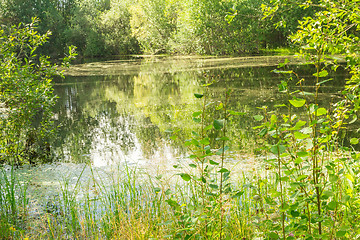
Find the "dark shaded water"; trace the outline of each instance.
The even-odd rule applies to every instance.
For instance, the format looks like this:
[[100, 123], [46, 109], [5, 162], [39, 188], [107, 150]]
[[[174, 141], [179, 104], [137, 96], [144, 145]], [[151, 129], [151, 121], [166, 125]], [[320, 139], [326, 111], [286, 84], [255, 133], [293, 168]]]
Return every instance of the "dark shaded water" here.
[[[252, 128], [256, 124], [252, 116], [260, 112], [259, 107], [266, 105], [270, 109], [286, 100], [284, 94], [279, 93], [277, 85], [286, 78], [272, 72], [276, 65], [285, 59], [281, 57], [222, 58], [176, 58], [136, 58], [129, 60], [85, 64], [75, 66], [66, 72], [66, 78], [56, 80], [55, 92], [59, 97], [56, 109], [56, 123], [59, 127], [59, 136], [55, 144], [57, 154], [61, 161], [78, 163], [89, 161], [98, 166], [121, 162], [136, 163], [157, 163], [173, 161], [184, 154], [184, 149], [177, 143], [172, 142], [165, 130], [171, 128], [180, 128], [185, 135], [189, 135], [194, 129], [194, 123], [191, 119], [192, 113], [201, 110], [202, 102], [194, 97], [194, 93], [202, 93], [207, 90], [201, 85], [211, 82], [215, 83], [208, 88], [209, 100], [215, 103], [224, 98], [225, 89], [232, 89], [229, 108], [235, 111], [245, 112], [246, 115], [233, 118], [229, 132], [233, 152], [251, 153], [257, 143]], [[338, 93], [344, 84], [346, 73], [338, 69], [337, 75], [331, 74], [334, 80], [324, 85], [320, 92], [320, 105], [327, 105], [338, 100]], [[292, 68], [302, 77], [306, 79], [304, 85], [307, 92], [313, 89], [312, 67], [301, 65], [294, 58]], [[295, 79], [291, 84], [293, 89], [297, 88]]]

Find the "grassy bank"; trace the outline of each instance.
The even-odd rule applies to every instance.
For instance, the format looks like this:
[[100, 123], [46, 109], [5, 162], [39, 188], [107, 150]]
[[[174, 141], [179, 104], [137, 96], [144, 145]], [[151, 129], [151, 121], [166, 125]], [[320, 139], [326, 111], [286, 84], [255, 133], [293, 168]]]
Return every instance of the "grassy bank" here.
[[[44, 200], [37, 210], [31, 209], [31, 200], [26, 191], [31, 181], [25, 182], [20, 182], [13, 169], [2, 170], [1, 181], [0, 203], [1, 217], [0, 224], [4, 239], [146, 239], [177, 239], [206, 237], [211, 238], [208, 234], [218, 229], [220, 216], [217, 210], [208, 207], [204, 208], [203, 202], [199, 195], [199, 189], [190, 182], [183, 183], [178, 176], [151, 177], [135, 169], [126, 168], [120, 170], [114, 175], [105, 177], [97, 175], [96, 171], [91, 170], [94, 177], [82, 179], [82, 173], [78, 174], [76, 182], [71, 182], [71, 177], [61, 180], [61, 193]], [[227, 205], [224, 213], [226, 217], [226, 223], [223, 227], [224, 237], [231, 239], [251, 238], [255, 233], [250, 220], [258, 214], [258, 200], [253, 199], [257, 193], [255, 182], [251, 184], [253, 178], [242, 176], [233, 185], [240, 190], [238, 196], [226, 200]]]
[[[101, 175], [89, 166], [84, 166], [82, 172], [60, 180], [61, 192], [46, 199], [34, 209], [28, 188], [33, 183], [30, 181], [20, 181], [14, 168], [2, 169], [0, 181], [0, 227], [3, 239], [276, 239], [281, 238], [281, 228], [283, 219], [287, 233], [285, 239], [310, 239], [316, 232], [309, 233], [305, 226], [310, 223], [312, 231], [316, 231], [319, 216], [311, 204], [312, 196], [304, 196], [305, 202], [293, 201], [294, 195], [301, 195], [306, 191], [293, 191], [293, 183], [285, 183], [281, 193], [277, 171], [269, 165], [271, 158], [260, 160], [264, 165], [263, 170], [244, 173], [234, 173], [229, 184], [232, 192], [224, 192], [220, 198], [215, 187], [206, 190], [206, 196], [202, 195], [203, 188], [195, 180], [183, 181], [183, 175], [167, 174], [153, 177], [138, 169], [125, 167], [120, 168], [111, 175]], [[358, 218], [360, 211], [357, 198], [359, 194], [357, 171], [351, 175], [346, 171], [350, 168], [354, 170], [359, 168], [359, 161], [340, 153], [330, 155], [324, 152], [326, 158], [337, 159], [338, 176], [345, 176], [334, 181], [332, 175], [322, 194], [322, 221], [325, 225], [322, 234], [333, 239], [350, 239], [359, 233]], [[347, 199], [344, 204], [333, 203], [335, 199]], [[310, 211], [298, 211], [304, 203]], [[89, 177], [83, 176], [85, 170], [90, 173]], [[280, 194], [285, 204], [281, 205]], [[193, 170], [189, 175], [198, 173]], [[282, 214], [286, 214], [286, 218], [282, 219]]]

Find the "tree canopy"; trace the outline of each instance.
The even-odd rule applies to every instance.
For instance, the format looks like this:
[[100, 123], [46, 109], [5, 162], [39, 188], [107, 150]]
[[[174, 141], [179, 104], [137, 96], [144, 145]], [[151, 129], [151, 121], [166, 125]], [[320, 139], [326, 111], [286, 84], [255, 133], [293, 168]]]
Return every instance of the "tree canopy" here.
[[[258, 53], [261, 48], [288, 46], [287, 37], [296, 31], [297, 21], [307, 16], [312, 16], [317, 8], [311, 7], [305, 9], [297, 5], [292, 6], [288, 11], [278, 11], [274, 17], [263, 19], [262, 6], [271, 4], [271, 0], [229, 0], [223, 1], [201, 0], [140, 0], [136, 1], [122, 0], [0, 0], [0, 23], [7, 26], [30, 23], [32, 17], [37, 17], [40, 21], [38, 31], [44, 35], [49, 29], [52, 33], [47, 44], [43, 47], [43, 52], [56, 57], [70, 45], [76, 45], [81, 56], [106, 56], [110, 55], [147, 53], [154, 54], [164, 53], [177, 54], [194, 54], [233, 55]], [[281, 26], [277, 28], [273, 25], [277, 22], [282, 22]]]

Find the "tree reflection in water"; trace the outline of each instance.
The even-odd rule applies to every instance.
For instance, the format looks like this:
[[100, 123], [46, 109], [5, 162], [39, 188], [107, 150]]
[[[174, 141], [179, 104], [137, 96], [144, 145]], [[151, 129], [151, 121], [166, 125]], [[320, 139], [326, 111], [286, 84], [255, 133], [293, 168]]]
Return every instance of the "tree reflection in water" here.
[[[282, 59], [277, 57], [263, 59], [257, 57], [257, 63], [251, 59], [246, 62], [246, 58], [227, 59], [207, 58], [193, 59], [181, 58], [149, 59], [85, 64], [76, 66], [69, 70], [68, 75], [65, 80], [56, 80], [55, 92], [59, 97], [57, 105], [56, 120], [58, 127], [58, 136], [54, 144], [54, 150], [61, 161], [78, 163], [90, 161], [97, 166], [126, 161], [130, 163], [149, 161], [172, 161], [177, 157], [181, 156], [186, 153], [179, 143], [171, 141], [165, 130], [171, 128], [180, 128], [184, 139], [195, 129], [191, 117], [192, 113], [200, 110], [202, 103], [194, 98], [194, 93], [204, 92], [203, 84], [215, 81], [209, 88], [210, 101], [215, 102], [221, 98], [226, 88], [234, 89], [229, 104], [231, 110], [248, 113], [246, 115], [234, 118], [229, 129], [230, 144], [234, 152], [245, 152], [250, 155], [256, 145], [256, 137], [252, 129], [254, 122], [252, 116], [261, 110], [256, 108], [265, 105], [271, 107], [282, 100], [284, 96], [278, 92], [277, 85], [280, 81], [280, 76], [271, 72]], [[321, 97], [322, 104], [326, 105], [330, 103], [344, 82], [346, 73], [337, 72], [334, 80], [325, 87]], [[306, 66], [296, 65], [295, 70], [301, 75], [311, 75]], [[311, 88], [312, 82], [303, 84]]]

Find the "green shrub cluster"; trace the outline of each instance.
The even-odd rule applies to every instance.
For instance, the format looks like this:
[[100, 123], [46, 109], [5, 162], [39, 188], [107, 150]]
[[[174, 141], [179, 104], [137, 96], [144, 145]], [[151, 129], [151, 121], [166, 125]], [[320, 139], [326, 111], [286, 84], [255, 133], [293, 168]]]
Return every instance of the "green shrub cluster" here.
[[[1, 107], [0, 130], [0, 163], [4, 163], [21, 164], [40, 160], [43, 161], [49, 160], [50, 152], [50, 147], [49, 138], [53, 129], [52, 126], [52, 120], [53, 114], [52, 109], [55, 103], [55, 97], [52, 86], [52, 77], [61, 73], [57, 70], [57, 66], [50, 63], [48, 57], [37, 55], [36, 50], [43, 45], [47, 41], [50, 34], [49, 32], [43, 35], [39, 34], [36, 29], [36, 19], [33, 22], [26, 25], [20, 24], [16, 26], [0, 28], [0, 101]], [[67, 61], [72, 57], [73, 49], [70, 49], [70, 55], [63, 60]]]

